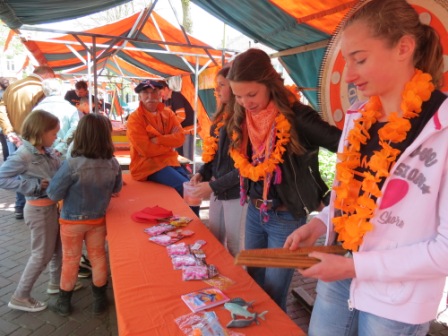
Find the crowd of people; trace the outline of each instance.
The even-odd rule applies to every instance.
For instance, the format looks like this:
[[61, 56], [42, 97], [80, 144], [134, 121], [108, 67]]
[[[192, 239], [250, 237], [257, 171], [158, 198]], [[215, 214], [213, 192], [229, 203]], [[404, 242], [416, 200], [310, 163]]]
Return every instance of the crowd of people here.
[[[309, 256], [320, 262], [299, 272], [304, 276], [318, 279], [316, 302], [312, 314], [309, 335], [426, 335], [431, 320], [435, 318], [448, 272], [444, 262], [448, 254], [448, 213], [443, 204], [448, 191], [447, 96], [439, 90], [443, 79], [443, 55], [440, 39], [434, 29], [420, 21], [416, 10], [404, 0], [373, 0], [361, 6], [344, 21], [341, 33], [341, 51], [346, 63], [345, 81], [354, 85], [367, 100], [356, 103], [347, 110], [343, 131], [329, 124], [311, 107], [302, 103], [286, 86], [265, 52], [259, 49], [249, 49], [221, 68], [216, 77], [219, 104], [203, 148], [203, 165], [192, 177], [179, 162], [178, 154], [191, 155], [191, 127], [194, 123], [191, 106], [185, 98], [162, 81], [144, 80], [134, 88], [139, 97], [139, 108], [128, 117], [127, 128], [131, 154], [130, 172], [133, 179], [164, 184], [174, 188], [182, 197], [184, 183], [191, 182], [194, 197], [210, 198], [209, 228], [234, 257], [243, 249], [280, 248], [294, 249], [314, 245], [319, 237], [326, 234], [326, 245], [339, 244], [348, 252], [343, 256], [313, 251]], [[77, 275], [84, 239], [93, 270], [92, 288], [95, 314], [106, 310], [107, 263], [105, 249], [105, 213], [110, 200], [122, 187], [121, 169], [113, 156], [110, 121], [102, 115], [90, 113], [88, 88], [81, 83], [63, 97], [53, 71], [47, 67], [39, 67], [29, 77], [8, 86], [4, 92], [0, 121], [10, 155], [0, 169], [0, 187], [17, 191], [16, 218], [23, 216], [31, 232], [31, 256], [8, 307], [37, 312], [47, 306], [31, 297], [32, 286], [46, 265], [50, 266], [50, 286], [58, 286], [58, 301], [49, 308], [63, 316], [71, 314], [71, 294], [77, 289]], [[248, 267], [247, 272], [284, 311], [294, 268]], [[330, 191], [319, 174], [318, 153], [320, 146], [337, 153], [336, 176]], [[102, 199], [91, 198], [93, 187], [102, 189]], [[57, 203], [62, 200], [63, 204], [59, 215]], [[78, 174], [87, 168], [93, 174]], [[191, 209], [199, 216], [199, 206]], [[411, 212], [417, 202], [420, 210]], [[309, 220], [312, 211], [318, 214]]]

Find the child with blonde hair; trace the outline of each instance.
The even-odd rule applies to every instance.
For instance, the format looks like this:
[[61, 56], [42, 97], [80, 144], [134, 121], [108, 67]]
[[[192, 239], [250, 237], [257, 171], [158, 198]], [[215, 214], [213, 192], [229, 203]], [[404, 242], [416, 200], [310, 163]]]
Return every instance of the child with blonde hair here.
[[50, 113], [40, 110], [30, 114], [24, 121], [22, 128], [22, 144], [14, 154], [10, 155], [0, 168], [0, 188], [16, 190], [26, 196], [24, 211], [25, 224], [29, 227], [31, 235], [31, 254], [14, 293], [8, 305], [9, 308], [31, 312], [37, 312], [43, 310], [47, 307], [47, 303], [39, 301], [31, 297], [31, 292], [34, 284], [49, 262], [50, 269], [50, 284], [59, 283], [61, 271], [61, 247], [59, 236], [58, 216], [57, 203], [48, 198], [46, 190], [51, 179], [59, 167], [60, 163], [58, 158], [50, 147], [56, 139], [60, 127], [58, 118]]

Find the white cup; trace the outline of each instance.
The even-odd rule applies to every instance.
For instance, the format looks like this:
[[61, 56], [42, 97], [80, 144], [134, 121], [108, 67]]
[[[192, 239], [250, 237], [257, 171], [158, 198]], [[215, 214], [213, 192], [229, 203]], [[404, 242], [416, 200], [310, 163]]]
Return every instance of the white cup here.
[[202, 198], [196, 197], [191, 195], [191, 192], [194, 190], [195, 186], [193, 185], [188, 181], [183, 183], [183, 197], [186, 203], [190, 206], [200, 206], [201, 202], [202, 202]]

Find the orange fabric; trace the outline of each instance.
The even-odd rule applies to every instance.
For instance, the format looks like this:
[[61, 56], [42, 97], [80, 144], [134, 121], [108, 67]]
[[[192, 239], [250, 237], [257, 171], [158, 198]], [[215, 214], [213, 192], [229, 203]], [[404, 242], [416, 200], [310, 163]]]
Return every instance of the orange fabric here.
[[175, 111], [176, 116], [179, 122], [181, 123], [185, 120], [186, 116], [186, 113], [184, 108], [180, 108]]
[[60, 224], [77, 225], [79, 224], [84, 225], [97, 225], [104, 224], [105, 217], [100, 217], [102, 218], [83, 220], [68, 220], [61, 218], [59, 218], [59, 222]]
[[12, 39], [15, 34], [15, 31], [11, 29], [10, 29], [6, 38], [4, 44], [3, 52], [6, 52]]
[[[259, 313], [267, 310], [266, 320], [261, 320], [259, 325], [237, 330], [248, 336], [271, 335], [306, 335], [270, 298], [252, 279], [242, 267], [234, 265], [233, 258], [195, 215], [173, 188], [151, 182], [138, 182], [131, 179], [129, 175], [123, 174], [126, 184], [118, 197], [112, 199], [107, 214], [107, 236], [116, 310], [117, 311], [118, 331], [120, 336], [167, 336], [179, 336], [184, 335], [174, 322], [175, 318], [191, 312], [179, 296], [183, 294], [209, 287], [204, 281], [182, 281], [180, 269], [175, 271], [165, 248], [148, 241], [149, 236], [142, 231], [151, 225], [133, 222], [130, 215], [144, 207], [157, 205], [172, 210], [174, 214], [194, 218], [186, 228], [196, 232], [193, 236], [180, 240], [190, 245], [201, 238], [207, 242], [202, 248], [206, 255], [207, 263], [215, 265], [221, 274], [233, 280], [235, 284], [223, 290], [230, 298], [241, 297], [247, 301], [255, 300], [254, 310]], [[228, 311], [219, 306], [211, 309], [218, 315], [221, 324], [225, 326], [231, 319]]]
[[[197, 133], [203, 140], [209, 135], [209, 131], [212, 123], [201, 101], [198, 96], [198, 101], [196, 113], [196, 117], [198, 121]], [[182, 88], [181, 92], [185, 97], [188, 101], [192, 102], [193, 109], [194, 109], [195, 93], [195, 87], [189, 75], [182, 77]]]
[[289, 15], [295, 18], [300, 23], [304, 23], [329, 34], [333, 34], [337, 26], [342, 20], [350, 8], [351, 8], [360, 0], [343, 0], [323, 1], [307, 0], [295, 1], [273, 0], [268, 0]]
[[[156, 44], [155, 48], [168, 50], [162, 41], [174, 43], [168, 47], [172, 52], [181, 52], [189, 54], [201, 54], [205, 57], [199, 57], [199, 67], [204, 66], [210, 59], [208, 53], [218, 59], [222, 58], [222, 52], [217, 50], [206, 50], [199, 48], [193, 48], [189, 46], [182, 31], [171, 24], [153, 11], [151, 17], [145, 22], [140, 36], [156, 42], [160, 40], [161, 44]], [[99, 67], [115, 68], [113, 72], [117, 73], [124, 72], [133, 72], [132, 77], [160, 77], [138, 69], [138, 64], [146, 65], [167, 75], [186, 74], [190, 71], [183, 71], [174, 66], [168, 65], [156, 57], [152, 57], [147, 53], [136, 50], [123, 49], [119, 52], [125, 57], [114, 56], [115, 60], [120, 59], [119, 70], [110, 59], [107, 64], [103, 62]], [[70, 66], [77, 67], [74, 72], [85, 71], [86, 67], [80, 59], [69, 49], [65, 43], [57, 43], [27, 40], [23, 40], [24, 44], [40, 64], [47, 64], [55, 69]], [[103, 36], [126, 36], [133, 28], [140, 13], [136, 13], [124, 19], [85, 31], [90, 34], [99, 34]], [[69, 46], [83, 55], [85, 49], [73, 35], [64, 35], [50, 40], [57, 41], [66, 41], [77, 42]], [[112, 38], [96, 36], [96, 45], [108, 45], [121, 46], [125, 41], [114, 42]], [[189, 42], [196, 46], [209, 46], [201, 41], [189, 36]], [[99, 47], [95, 56], [100, 62], [104, 60], [103, 49]], [[92, 36], [76, 36], [86, 44], [92, 43]], [[56, 57], [49, 57], [48, 54], [73, 55], [67, 59], [60, 59]], [[185, 59], [192, 64], [196, 64], [196, 56], [183, 55]], [[136, 66], [126, 63], [123, 59], [132, 60]], [[127, 42], [127, 47], [139, 47], [130, 42]], [[153, 20], [156, 21], [160, 30], [155, 27]]]
[[118, 116], [122, 116], [123, 114], [123, 109], [121, 105], [120, 104], [118, 94], [118, 90], [116, 89], [115, 88], [112, 100], [112, 104], [113, 110], [117, 115]]
[[57, 203], [48, 198], [40, 198], [42, 199], [27, 200], [27, 203], [34, 206], [47, 206], [52, 205]]
[[[183, 144], [185, 137], [181, 126], [175, 115], [170, 109], [166, 108], [155, 116], [148, 112], [141, 103], [139, 108], [129, 116], [127, 127], [127, 134], [130, 144], [130, 152], [131, 156], [130, 169], [133, 179], [144, 181], [150, 175], [167, 166], [178, 166], [180, 165], [177, 159], [178, 153], [174, 150]], [[157, 136], [158, 143], [154, 144], [150, 139]]]

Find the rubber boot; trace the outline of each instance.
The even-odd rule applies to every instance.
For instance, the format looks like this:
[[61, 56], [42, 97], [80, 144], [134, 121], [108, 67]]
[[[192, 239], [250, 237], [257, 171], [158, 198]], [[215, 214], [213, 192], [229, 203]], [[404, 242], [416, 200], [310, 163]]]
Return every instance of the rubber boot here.
[[93, 305], [93, 314], [96, 315], [100, 314], [106, 311], [108, 307], [108, 300], [106, 291], [107, 289], [107, 282], [103, 287], [99, 287], [95, 286], [92, 282], [92, 291], [94, 300]]
[[64, 317], [70, 315], [72, 311], [71, 300], [71, 296], [72, 298], [73, 291], [65, 291], [61, 289], [60, 289], [58, 298], [55, 304], [54, 305], [50, 305], [50, 310]]

